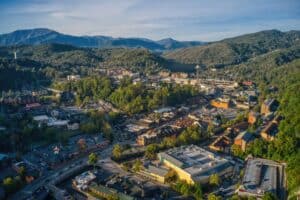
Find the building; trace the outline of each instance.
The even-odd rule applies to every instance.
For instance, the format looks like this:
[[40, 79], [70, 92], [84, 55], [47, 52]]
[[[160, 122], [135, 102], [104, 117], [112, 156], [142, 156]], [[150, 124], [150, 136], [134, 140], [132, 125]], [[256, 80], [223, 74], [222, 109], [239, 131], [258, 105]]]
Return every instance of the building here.
[[53, 118], [50, 118], [47, 124], [47, 126], [52, 127], [67, 127], [69, 120], [57, 120]]
[[261, 114], [266, 115], [267, 115], [272, 112], [276, 111], [279, 105], [278, 101], [274, 99], [267, 99], [262, 103], [261, 108]]
[[173, 78], [178, 78], [187, 79], [188, 78], [188, 74], [183, 72], [175, 72], [177, 73], [172, 73], [171, 76]]
[[159, 74], [159, 76], [165, 78], [170, 76], [170, 72], [166, 71], [160, 71]]
[[242, 183], [238, 190], [238, 195], [243, 196], [252, 196], [258, 198], [262, 198], [265, 193], [268, 192], [274, 193], [276, 195], [281, 199], [283, 199], [285, 195], [284, 187], [285, 183], [285, 165], [274, 161], [258, 158], [248, 158]]
[[156, 181], [161, 183], [165, 183], [165, 178], [168, 172], [168, 170], [161, 167], [155, 166], [150, 164], [150, 165], [144, 167], [138, 174], [142, 176]]
[[230, 128], [234, 131], [233, 132], [237, 134], [244, 131], [248, 129], [248, 123], [246, 122], [241, 122], [239, 123], [234, 125]]
[[73, 81], [80, 80], [80, 75], [68, 75], [67, 78], [68, 81]]
[[87, 189], [89, 184], [96, 179], [96, 176], [91, 171], [87, 171], [75, 177], [75, 179], [73, 181], [73, 186], [74, 186], [79, 190], [85, 190]]
[[248, 123], [251, 124], [251, 125], [256, 123], [258, 119], [259, 115], [259, 113], [252, 111], [250, 111], [248, 115]]
[[45, 123], [45, 124], [49, 121], [49, 117], [46, 115], [37, 115], [39, 116], [35, 116], [34, 115], [33, 120], [39, 123], [40, 124], [41, 123]]
[[226, 135], [225, 134], [217, 138], [214, 142], [209, 145], [209, 148], [214, 151], [217, 151], [229, 153], [230, 151], [230, 144], [232, 144], [232, 139]]
[[210, 103], [213, 107], [227, 109], [230, 107], [230, 100], [228, 99], [222, 99], [218, 98], [220, 99], [215, 99], [210, 102]]
[[78, 130], [79, 128], [79, 123], [76, 122], [72, 123], [69, 122], [67, 125], [68, 130]]
[[155, 143], [159, 142], [163, 140], [163, 138], [172, 136], [176, 136], [178, 133], [178, 128], [171, 126], [164, 126], [159, 129], [156, 129], [148, 131], [148, 132], [138, 136], [136, 141], [138, 145], [145, 146], [149, 144]]
[[239, 133], [234, 140], [234, 144], [238, 146], [244, 151], [246, 150], [246, 148], [250, 142], [254, 140], [254, 138], [253, 134], [250, 133], [246, 131], [242, 131], [244, 132]]
[[135, 200], [135, 198], [125, 194], [121, 193], [116, 190], [112, 188], [107, 187], [100, 185], [97, 184], [93, 182], [89, 187], [88, 190], [93, 193], [97, 195], [98, 196], [102, 197], [106, 199], [109, 199], [113, 197], [116, 197], [116, 199], [123, 200]]
[[174, 148], [158, 154], [158, 158], [163, 164], [177, 172], [178, 175], [181, 180], [185, 180], [187, 183], [192, 184], [196, 183], [196, 182], [204, 184], [209, 182], [209, 179], [212, 174], [218, 174], [220, 177], [232, 175], [233, 170], [233, 166], [231, 162], [224, 158], [220, 157], [213, 153], [199, 147], [195, 145], [190, 145], [188, 146], [183, 146]]
[[281, 119], [280, 115], [279, 117], [278, 115], [277, 117], [268, 123], [266, 127], [262, 130], [260, 134], [262, 138], [263, 138], [268, 141], [270, 141], [274, 140], [275, 137], [279, 131], [278, 129], [278, 125]]

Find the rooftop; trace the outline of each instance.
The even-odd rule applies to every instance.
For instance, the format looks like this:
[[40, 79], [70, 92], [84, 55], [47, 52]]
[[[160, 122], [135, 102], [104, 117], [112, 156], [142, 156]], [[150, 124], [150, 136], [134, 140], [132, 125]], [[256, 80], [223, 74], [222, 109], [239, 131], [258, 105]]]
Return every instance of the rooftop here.
[[247, 142], [252, 141], [250, 140], [254, 139], [253, 135], [250, 133], [246, 131], [242, 131], [244, 132], [239, 133], [235, 139], [236, 140], [241, 139]]
[[165, 152], [158, 154], [162, 159], [167, 160], [173, 164], [183, 169], [192, 176], [196, 179], [198, 179], [203, 176], [208, 176], [214, 173], [218, 173], [231, 165], [227, 159], [220, 157], [213, 153], [195, 145], [191, 145], [189, 146], [183, 146], [171, 149]]
[[260, 195], [262, 195], [266, 192], [272, 192], [276, 193], [278, 189], [279, 172], [278, 167], [282, 166], [281, 165], [281, 164], [273, 161], [264, 159], [257, 158], [251, 159], [248, 159], [242, 184], [243, 189], [247, 191], [248, 192]]

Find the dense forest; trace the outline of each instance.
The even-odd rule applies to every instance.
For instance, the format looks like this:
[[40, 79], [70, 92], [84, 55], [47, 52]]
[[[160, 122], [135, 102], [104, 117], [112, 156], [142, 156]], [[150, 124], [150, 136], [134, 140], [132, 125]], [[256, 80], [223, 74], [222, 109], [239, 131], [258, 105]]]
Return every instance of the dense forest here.
[[131, 82], [130, 78], [125, 77], [121, 82], [120, 86], [113, 87], [112, 82], [109, 78], [99, 76], [95, 77], [90, 77], [82, 79], [76, 82], [62, 82], [51, 85], [56, 89], [73, 92], [77, 93], [76, 97], [75, 104], [79, 106], [83, 105], [91, 101], [91, 100], [96, 101], [102, 99], [111, 102], [115, 106], [127, 114], [132, 114], [139, 113], [145, 111], [150, 111], [157, 108], [161, 106], [173, 106], [178, 104], [191, 97], [197, 95], [197, 91], [191, 86], [181, 86], [177, 85], [175, 86], [167, 84], [162, 84], [160, 88], [158, 89], [147, 88], [145, 84], [140, 83], [134, 84]]
[[218, 42], [214, 42], [206, 45], [187, 48], [180, 49], [165, 53], [164, 55], [166, 58], [175, 60], [182, 63], [195, 64], [199, 64], [201, 63], [208, 66], [213, 66], [218, 67], [230, 65], [237, 64], [244, 62], [251, 58], [273, 51], [277, 49], [288, 48], [299, 43], [300, 31], [281, 32], [276, 30], [271, 30], [269, 31], [263, 31], [256, 33], [249, 34], [223, 40]]

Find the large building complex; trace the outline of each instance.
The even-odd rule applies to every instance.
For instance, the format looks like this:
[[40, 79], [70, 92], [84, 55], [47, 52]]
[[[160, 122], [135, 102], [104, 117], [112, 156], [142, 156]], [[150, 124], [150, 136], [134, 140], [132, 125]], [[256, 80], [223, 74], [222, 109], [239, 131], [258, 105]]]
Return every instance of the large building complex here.
[[246, 167], [245, 172], [242, 183], [238, 190], [238, 194], [241, 196], [253, 196], [257, 198], [261, 198], [266, 192], [270, 192], [275, 194], [281, 198], [279, 199], [284, 199], [284, 183], [285, 179], [284, 164], [282, 164], [269, 160], [257, 158], [249, 158]]
[[180, 179], [184, 180], [188, 183], [193, 184], [196, 182], [202, 183], [206, 183], [209, 181], [209, 177], [213, 174], [217, 174], [220, 176], [224, 176], [231, 175], [233, 170], [233, 166], [231, 162], [224, 158], [220, 157], [213, 153], [199, 147], [195, 145], [191, 145], [187, 146], [183, 146], [174, 148], [164, 152], [158, 154], [158, 158], [162, 163], [176, 171]]

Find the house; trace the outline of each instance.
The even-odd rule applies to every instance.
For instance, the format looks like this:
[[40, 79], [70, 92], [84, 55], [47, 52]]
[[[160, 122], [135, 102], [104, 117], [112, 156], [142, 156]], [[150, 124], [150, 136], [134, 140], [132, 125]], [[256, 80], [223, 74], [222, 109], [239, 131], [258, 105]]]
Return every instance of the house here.
[[267, 99], [262, 103], [261, 108], [261, 114], [266, 115], [270, 114], [272, 112], [276, 111], [279, 105], [279, 102], [277, 100], [273, 99]]
[[230, 151], [230, 144], [232, 143], [232, 139], [226, 135], [222, 135], [216, 139], [213, 143], [209, 145], [209, 148], [214, 151], [219, 151], [229, 153]]
[[238, 146], [244, 151], [246, 150], [246, 148], [250, 142], [254, 140], [254, 138], [253, 134], [250, 133], [246, 131], [244, 131], [237, 135], [237, 136], [234, 140], [234, 144]]
[[279, 122], [281, 121], [281, 117], [279, 116], [278, 116], [273, 119], [273, 120], [268, 123], [266, 127], [262, 130], [260, 134], [262, 138], [263, 138], [268, 141], [270, 141], [274, 140], [275, 137], [279, 131], [278, 128]]

